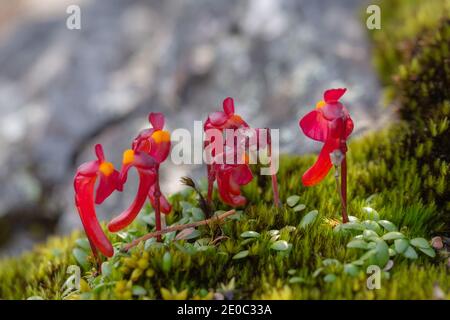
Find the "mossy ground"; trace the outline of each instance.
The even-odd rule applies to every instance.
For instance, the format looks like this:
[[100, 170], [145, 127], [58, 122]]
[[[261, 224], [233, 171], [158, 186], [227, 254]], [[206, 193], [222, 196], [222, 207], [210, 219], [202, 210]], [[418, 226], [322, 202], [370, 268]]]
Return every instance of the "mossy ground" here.
[[[450, 279], [447, 265], [448, 253], [442, 250], [434, 259], [420, 253], [417, 259], [409, 259], [400, 253], [392, 257], [394, 264], [391, 270], [382, 273], [381, 289], [369, 290], [366, 285], [367, 277], [365, 266], [356, 265], [355, 272], [346, 272], [347, 264], [361, 259], [362, 249], [346, 248], [355, 233], [351, 231], [336, 232], [333, 228], [339, 221], [340, 204], [331, 174], [320, 186], [305, 189], [301, 184], [301, 174], [315, 161], [312, 156], [286, 156], [282, 158], [278, 177], [283, 206], [276, 209], [273, 204], [269, 177], [259, 177], [244, 189], [249, 203], [237, 218], [227, 219], [220, 229], [216, 226], [198, 228], [201, 233], [191, 240], [173, 241], [175, 234], [166, 234], [163, 245], [150, 241], [135, 248], [128, 254], [118, 253], [103, 266], [103, 275], [94, 275], [91, 260], [86, 255], [86, 242], [78, 231], [68, 238], [55, 238], [20, 257], [0, 262], [0, 299], [20, 299], [37, 296], [47, 299], [76, 298], [104, 299], [154, 298], [213, 298], [214, 294], [237, 299], [251, 298], [308, 299], [430, 299], [435, 297], [435, 284], [450, 298]], [[448, 183], [450, 147], [448, 117], [450, 113], [449, 88], [449, 56], [450, 22], [444, 18], [448, 1], [409, 1], [382, 1], [382, 5], [396, 10], [385, 10], [383, 21], [385, 30], [391, 30], [388, 37], [373, 32], [378, 66], [391, 89], [402, 119], [380, 132], [374, 132], [351, 142], [349, 149], [349, 213], [361, 220], [368, 219], [362, 208], [368, 206], [378, 210], [381, 219], [390, 220], [408, 238], [421, 237], [429, 239], [436, 234], [449, 233], [450, 193]], [[170, 197], [175, 209], [167, 219], [167, 224], [182, 223], [203, 218], [197, 207], [195, 194], [190, 189]], [[147, 209], [127, 231], [110, 237], [117, 249], [133, 238], [147, 232], [152, 228], [152, 213]], [[440, 8], [436, 13], [410, 23], [412, 30], [394, 27], [409, 12], [419, 12], [424, 3], [434, 3], [430, 10]], [[67, 266], [77, 264], [83, 267], [81, 289], [64, 293], [64, 284], [71, 274], [66, 274]], [[303, 210], [296, 211], [285, 203], [292, 194], [299, 195]], [[290, 247], [283, 252], [272, 249], [274, 238], [287, 241]], [[318, 210], [317, 218], [310, 225], [302, 226], [302, 219], [312, 210]], [[260, 237], [242, 238], [244, 231], [257, 231]], [[414, 50], [399, 49], [397, 45], [403, 43], [415, 44]], [[242, 258], [236, 259], [235, 254], [246, 250]], [[222, 234], [227, 237], [212, 244]]]

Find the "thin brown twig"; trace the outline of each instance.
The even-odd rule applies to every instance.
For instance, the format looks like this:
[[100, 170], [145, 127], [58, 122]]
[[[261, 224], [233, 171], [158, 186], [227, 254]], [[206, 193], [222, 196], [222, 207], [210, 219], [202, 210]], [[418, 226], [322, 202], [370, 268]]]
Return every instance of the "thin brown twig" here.
[[126, 252], [132, 248], [136, 246], [143, 241], [145, 241], [151, 238], [160, 236], [163, 234], [175, 231], [179, 231], [188, 228], [194, 228], [200, 226], [209, 224], [215, 222], [221, 221], [226, 218], [236, 213], [235, 210], [231, 210], [217, 216], [212, 217], [212, 218], [200, 221], [187, 224], [179, 225], [171, 227], [158, 231], [147, 234], [134, 240], [128, 244], [124, 246], [121, 250], [122, 252]]

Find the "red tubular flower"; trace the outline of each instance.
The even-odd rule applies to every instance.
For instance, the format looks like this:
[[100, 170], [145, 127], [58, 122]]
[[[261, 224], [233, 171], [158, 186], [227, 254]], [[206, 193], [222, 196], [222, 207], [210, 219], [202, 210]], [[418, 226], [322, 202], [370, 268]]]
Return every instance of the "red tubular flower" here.
[[[223, 133], [227, 129], [231, 129], [248, 128], [249, 126], [239, 115], [235, 114], [234, 100], [230, 97], [227, 97], [223, 102], [223, 111], [214, 112], [208, 115], [208, 117], [204, 125], [204, 131], [215, 129], [219, 130]], [[207, 164], [207, 169], [208, 189], [207, 200], [209, 204], [211, 204], [213, 191], [214, 182], [216, 178], [216, 174], [214, 171], [214, 166]], [[205, 141], [204, 148], [205, 148], [209, 145], [209, 141]], [[212, 157], [214, 157], [217, 155], [213, 152]]]
[[157, 163], [152, 157], [145, 153], [141, 152], [136, 152], [132, 150], [128, 150], [124, 152], [122, 169], [120, 173], [120, 179], [122, 183], [126, 183], [128, 170], [132, 167], [136, 168], [139, 175], [139, 187], [135, 199], [128, 209], [124, 211], [107, 225], [110, 232], [116, 232], [121, 230], [131, 224], [141, 210], [145, 203], [151, 187], [156, 182], [156, 169]]
[[[114, 168], [113, 163], [106, 162], [102, 146], [98, 144], [94, 147], [97, 156], [97, 160], [85, 163], [78, 168], [74, 179], [75, 199], [75, 203], [87, 236], [90, 242], [94, 256], [97, 258], [96, 248], [104, 255], [108, 257], [112, 256], [114, 252], [113, 247], [104, 233], [96, 217], [95, 204], [101, 204], [113, 191], [117, 190], [122, 191], [122, 185], [119, 179], [119, 173]], [[98, 177], [100, 180], [95, 195], [95, 202], [94, 200], [95, 184]]]
[[170, 140], [170, 133], [164, 130], [165, 119], [163, 114], [159, 113], [150, 113], [149, 118], [152, 128], [143, 130], [134, 140], [132, 144], [132, 149], [128, 150], [124, 153], [124, 157], [123, 166], [121, 174], [124, 184], [126, 180], [126, 173], [131, 166], [135, 166], [139, 173], [140, 181], [138, 192], [134, 201], [130, 208], [125, 211], [108, 225], [110, 231], [118, 231], [129, 225], [135, 218], [142, 208], [148, 195], [155, 212], [155, 222], [157, 231], [161, 231], [161, 212], [167, 214], [171, 212], [171, 206], [160, 190], [159, 183], [159, 167], [162, 162], [166, 160], [169, 154], [171, 145]]
[[[229, 189], [224, 181], [231, 181], [232, 185], [234, 185], [230, 179], [221, 172], [227, 172], [230, 170], [238, 170], [235, 172], [245, 172], [250, 170], [247, 163], [244, 167], [240, 165], [236, 167], [225, 165], [213, 165], [207, 164], [208, 190], [207, 201], [211, 205], [214, 182], [217, 178], [219, 190], [219, 194], [223, 201], [233, 206], [240, 205], [245, 202], [245, 198], [240, 195], [234, 199], [230, 198], [225, 190]], [[234, 100], [228, 96], [223, 102], [223, 111], [211, 113], [206, 120], [204, 127], [205, 132], [210, 129], [215, 129], [219, 130], [223, 133], [227, 129], [231, 129], [235, 130], [251, 128], [239, 115], [235, 114]], [[274, 195], [274, 202], [278, 207], [279, 201], [277, 180], [275, 173], [272, 176], [272, 184]], [[270, 157], [272, 149], [270, 139], [270, 132], [269, 130], [268, 141], [257, 141], [257, 149], [268, 147], [269, 149]], [[247, 141], [235, 141], [234, 142], [236, 149], [244, 145], [245, 149], [249, 146]], [[208, 146], [210, 142], [206, 141], [204, 145], [204, 149]], [[259, 137], [258, 132], [259, 129], [255, 129], [258, 138]], [[234, 150], [234, 156], [237, 156], [237, 150]], [[253, 177], [245, 173], [245, 177]], [[213, 154], [211, 155], [214, 157], [217, 155]], [[236, 169], [242, 167], [243, 169]]]
[[353, 130], [354, 125], [347, 109], [338, 101], [345, 93], [347, 89], [331, 89], [324, 92], [324, 100], [317, 103], [316, 109], [308, 113], [300, 120], [299, 124], [304, 134], [314, 140], [324, 142], [324, 145], [316, 162], [303, 174], [302, 181], [305, 186], [311, 186], [315, 185], [324, 179], [333, 165], [330, 154], [336, 151], [340, 151], [343, 157], [341, 164], [341, 177], [342, 181], [341, 186], [341, 194], [343, 201], [343, 219], [345, 223], [347, 219], [346, 214], [346, 160], [345, 155], [347, 151], [346, 141]]

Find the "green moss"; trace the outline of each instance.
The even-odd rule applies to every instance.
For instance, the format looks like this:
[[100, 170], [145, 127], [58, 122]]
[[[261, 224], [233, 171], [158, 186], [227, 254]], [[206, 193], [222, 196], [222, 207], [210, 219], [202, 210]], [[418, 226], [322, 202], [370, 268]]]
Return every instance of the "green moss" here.
[[[6, 299], [36, 296], [50, 299], [71, 298], [108, 299], [151, 298], [210, 299], [215, 293], [234, 298], [331, 299], [433, 299], [433, 287], [436, 283], [446, 293], [450, 292], [450, 283], [445, 253], [434, 258], [419, 254], [418, 260], [410, 260], [401, 255], [393, 257], [394, 267], [388, 272], [384, 272], [380, 290], [368, 290], [366, 286], [367, 275], [364, 268], [357, 268], [351, 276], [346, 270], [344, 264], [360, 259], [360, 250], [345, 247], [354, 234], [350, 232], [336, 232], [332, 227], [339, 222], [339, 201], [331, 175], [318, 187], [306, 188], [301, 185], [301, 174], [313, 163], [315, 156], [283, 156], [279, 172], [280, 192], [284, 205], [278, 209], [273, 206], [269, 177], [258, 177], [244, 191], [250, 203], [236, 219], [230, 219], [222, 226], [201, 227], [199, 237], [188, 241], [173, 241], [174, 234], [166, 234], [163, 245], [149, 241], [135, 248], [128, 254], [119, 252], [103, 266], [103, 275], [94, 275], [90, 260], [75, 261], [72, 249], [83, 250], [83, 241], [75, 242], [79, 235], [53, 240], [20, 257], [0, 262], [0, 298]], [[372, 33], [375, 44], [377, 66], [391, 88], [402, 119], [380, 132], [372, 133], [351, 143], [349, 149], [349, 213], [363, 221], [367, 218], [362, 208], [367, 205], [377, 210], [381, 218], [392, 221], [407, 238], [422, 237], [428, 239], [434, 234], [449, 231], [450, 196], [448, 183], [450, 146], [449, 131], [449, 61], [448, 46], [450, 38], [449, 21], [444, 18], [449, 1], [391, 1], [382, 1], [383, 29]], [[187, 190], [170, 197], [175, 210], [167, 219], [167, 224], [184, 223], [195, 219], [191, 208], [196, 206], [195, 194]], [[152, 214], [148, 208], [126, 232], [110, 236], [116, 248], [153, 228]], [[81, 289], [63, 294], [62, 289], [69, 275], [65, 273], [68, 266], [76, 263], [87, 266], [82, 273]], [[306, 208], [297, 211], [285, 204], [288, 197], [296, 193]], [[301, 221], [311, 210], [318, 210], [318, 216], [312, 224], [302, 228]], [[288, 251], [276, 251], [272, 247], [275, 240], [287, 241]], [[240, 237], [244, 231], [255, 231], [260, 234], [254, 238]], [[227, 238], [211, 243], [223, 233]]]

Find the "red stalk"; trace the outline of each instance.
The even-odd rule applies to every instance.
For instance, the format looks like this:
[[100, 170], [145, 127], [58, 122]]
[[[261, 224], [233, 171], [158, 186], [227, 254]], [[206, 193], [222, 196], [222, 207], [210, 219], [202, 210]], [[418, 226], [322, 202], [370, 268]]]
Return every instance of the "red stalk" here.
[[[161, 231], [161, 220], [160, 205], [160, 201], [161, 193], [159, 183], [159, 166], [160, 165], [156, 166], [156, 177], [154, 195], [155, 201], [155, 205], [154, 209], [155, 213], [155, 226], [157, 231]], [[160, 242], [162, 241], [161, 235], [157, 235], [157, 241]]]
[[207, 203], [210, 207], [212, 203], [213, 190], [214, 184], [214, 176], [212, 172], [212, 170], [213, 170], [211, 165], [208, 165], [207, 168], [208, 186], [207, 199]]
[[345, 154], [344, 153], [344, 157], [342, 161], [341, 168], [341, 190], [342, 210], [342, 215], [343, 223], [347, 223], [349, 221], [347, 213], [347, 162]]
[[[271, 178], [272, 185], [273, 195], [274, 202], [276, 207], [279, 207], [280, 203], [279, 196], [278, 184], [277, 177], [275, 173], [272, 173]], [[272, 150], [271, 138], [270, 129], [268, 129], [268, 138], [269, 154], [270, 160], [271, 172], [273, 171], [273, 167]]]

